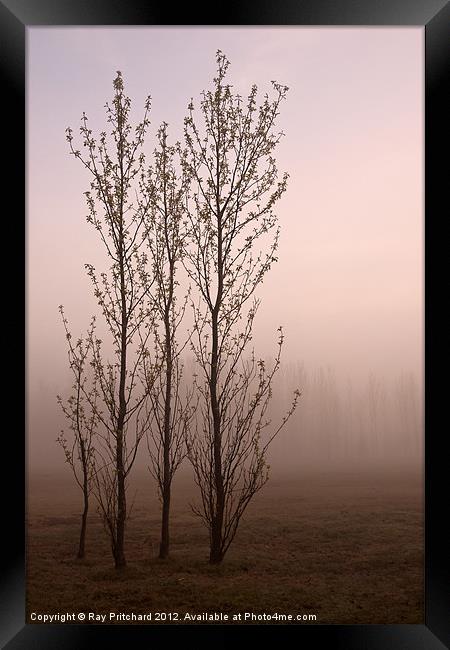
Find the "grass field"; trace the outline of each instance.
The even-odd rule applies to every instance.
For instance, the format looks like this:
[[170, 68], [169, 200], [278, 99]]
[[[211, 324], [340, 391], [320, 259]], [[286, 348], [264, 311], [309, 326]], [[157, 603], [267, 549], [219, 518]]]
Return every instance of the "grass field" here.
[[376, 472], [304, 475], [299, 479], [273, 476], [246, 511], [234, 543], [221, 566], [209, 566], [208, 561], [208, 535], [200, 520], [191, 513], [188, 504], [197, 498], [195, 488], [184, 479], [177, 480], [173, 503], [171, 558], [165, 562], [157, 559], [159, 527], [158, 503], [150, 477], [141, 476], [129, 493], [136, 496], [127, 531], [127, 568], [119, 572], [114, 571], [108, 540], [93, 503], [87, 532], [87, 558], [81, 561], [75, 559], [80, 517], [81, 497], [72, 484], [69, 473], [64, 477], [46, 474], [29, 479], [28, 492], [27, 589], [27, 621], [32, 613], [82, 612], [107, 613], [178, 613], [179, 622], [185, 623], [184, 615], [201, 613], [314, 614], [317, 620], [302, 624], [368, 624], [423, 623], [423, 491], [420, 475], [392, 471], [383, 475]]

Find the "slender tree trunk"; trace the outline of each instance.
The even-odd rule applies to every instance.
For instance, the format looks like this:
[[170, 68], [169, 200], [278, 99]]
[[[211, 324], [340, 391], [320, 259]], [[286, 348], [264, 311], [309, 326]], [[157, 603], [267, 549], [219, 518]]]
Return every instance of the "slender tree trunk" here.
[[[84, 508], [83, 510], [77, 559], [83, 559], [85, 555], [85, 541], [87, 522], [87, 518], [89, 506], [89, 472], [87, 452], [84, 439], [81, 434], [79, 416], [79, 408], [77, 408], [77, 428], [80, 433], [79, 439], [81, 460], [83, 472], [83, 492]], [[80, 402], [81, 382], [81, 367], [78, 376], [78, 388], [77, 405], [79, 406]]]
[[[213, 335], [213, 348], [210, 389], [213, 418], [213, 443], [214, 465], [214, 481], [216, 495], [215, 512], [211, 522], [211, 536], [210, 563], [215, 564], [220, 563], [223, 558], [222, 550], [223, 534], [223, 524], [225, 500], [222, 470], [221, 443], [221, 437], [220, 416], [217, 397], [217, 334]], [[217, 318], [215, 318], [216, 324], [212, 331], [217, 330]]]
[[219, 403], [217, 392], [217, 375], [219, 359], [219, 309], [222, 298], [223, 278], [221, 229], [219, 224], [218, 269], [218, 287], [216, 304], [213, 310], [211, 322], [212, 322], [211, 376], [210, 385], [211, 408], [213, 419], [213, 443], [214, 465], [214, 484], [216, 495], [215, 511], [211, 523], [211, 546], [209, 560], [211, 564], [219, 564], [223, 559], [223, 521], [225, 509], [225, 492], [222, 471], [222, 436]]
[[170, 516], [171, 482], [170, 451], [171, 443], [171, 404], [172, 382], [172, 352], [170, 322], [170, 301], [168, 302], [169, 307], [166, 311], [165, 316], [165, 343], [166, 365], [166, 385], [165, 398], [164, 429], [163, 470], [162, 511], [161, 541], [159, 557], [162, 559], [167, 558], [169, 554], [169, 520]]
[[166, 559], [169, 554], [169, 545], [170, 541], [169, 528], [170, 510], [171, 490], [170, 483], [164, 486], [162, 498], [162, 514], [161, 537], [159, 556], [162, 559]]
[[223, 559], [223, 525], [225, 506], [225, 494], [222, 471], [221, 426], [218, 393], [219, 334], [218, 320], [220, 307], [222, 302], [223, 284], [223, 268], [222, 229], [219, 197], [216, 196], [216, 205], [218, 224], [217, 268], [218, 278], [218, 284], [216, 301], [212, 314], [212, 338], [211, 361], [210, 395], [213, 420], [213, 444], [214, 466], [214, 482], [216, 495], [215, 512], [211, 522], [211, 533], [210, 564], [216, 564], [221, 563]]
[[77, 556], [78, 559], [83, 559], [85, 556], [85, 542], [87, 523], [87, 518], [89, 507], [89, 495], [87, 483], [87, 478], [85, 475], [84, 480], [83, 490], [84, 502], [84, 507], [82, 515], [82, 519], [78, 551]]
[[117, 447], [117, 518], [116, 527], [115, 558], [115, 568], [119, 569], [126, 566], [126, 561], [124, 551], [125, 525], [126, 519], [126, 504], [125, 481], [123, 459], [123, 430], [118, 434]]
[[216, 308], [213, 313], [212, 322], [212, 344], [211, 367], [210, 394], [213, 419], [213, 444], [214, 466], [214, 479], [216, 503], [215, 504], [215, 512], [211, 522], [211, 537], [210, 560], [210, 564], [216, 564], [221, 562], [223, 558], [223, 524], [225, 504], [225, 496], [222, 471], [221, 436], [221, 429], [220, 414], [217, 393], [217, 375], [218, 353], [218, 311]]
[[[115, 565], [116, 569], [126, 566], [126, 562], [124, 550], [125, 527], [126, 519], [126, 500], [125, 479], [124, 456], [123, 441], [125, 410], [125, 370], [121, 369], [120, 388], [120, 402], [117, 432], [116, 457], [117, 483], [117, 514], [116, 529], [115, 552]], [[124, 359], [126, 353], [122, 353]], [[121, 365], [125, 364], [124, 360]]]
[[115, 568], [119, 569], [126, 566], [126, 562], [124, 550], [125, 527], [126, 521], [126, 501], [125, 478], [124, 455], [123, 443], [125, 418], [127, 405], [126, 404], [125, 390], [127, 353], [127, 329], [128, 325], [126, 309], [126, 295], [123, 256], [123, 237], [121, 237], [119, 255], [120, 263], [121, 321], [120, 381], [119, 386], [119, 411], [117, 427], [116, 456], [117, 484], [117, 514], [116, 531], [115, 554]]

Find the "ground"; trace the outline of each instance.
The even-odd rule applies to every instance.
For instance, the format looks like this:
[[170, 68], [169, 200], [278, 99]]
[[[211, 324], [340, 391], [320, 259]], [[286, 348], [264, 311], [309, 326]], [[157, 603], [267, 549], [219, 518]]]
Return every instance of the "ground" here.
[[118, 572], [114, 569], [107, 537], [93, 503], [88, 525], [85, 560], [75, 560], [80, 519], [81, 495], [72, 484], [68, 471], [64, 476], [48, 474], [30, 477], [28, 488], [27, 591], [27, 622], [31, 613], [93, 612], [97, 614], [114, 612], [129, 613], [178, 613], [179, 622], [184, 622], [184, 614], [219, 613], [291, 614], [314, 614], [317, 618], [306, 624], [369, 624], [424, 623], [424, 585], [423, 488], [420, 474], [409, 471], [372, 472], [302, 473], [301, 478], [274, 475], [246, 511], [236, 538], [221, 566], [209, 566], [208, 561], [208, 535], [200, 520], [193, 515], [189, 507], [197, 495], [194, 487], [183, 478], [178, 479], [173, 500], [171, 540], [171, 558], [165, 562], [157, 559], [159, 524], [158, 504], [150, 477], [139, 476], [129, 493], [135, 500], [127, 530], [126, 549], [128, 567]]

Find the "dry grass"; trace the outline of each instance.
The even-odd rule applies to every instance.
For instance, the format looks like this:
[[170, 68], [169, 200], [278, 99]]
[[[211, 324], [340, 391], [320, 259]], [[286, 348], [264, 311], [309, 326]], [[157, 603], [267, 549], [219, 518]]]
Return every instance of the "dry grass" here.
[[420, 478], [411, 474], [372, 475], [318, 475], [295, 480], [273, 478], [249, 507], [235, 540], [222, 566], [213, 567], [208, 564], [208, 533], [189, 510], [188, 503], [197, 496], [191, 485], [178, 480], [173, 506], [171, 558], [167, 561], [157, 560], [159, 518], [157, 501], [151, 493], [154, 488], [148, 478], [140, 478], [136, 485], [138, 492], [127, 532], [127, 568], [120, 572], [114, 570], [107, 538], [93, 506], [89, 522], [86, 560], [74, 560], [79, 524], [79, 497], [68, 477], [48, 476], [30, 480], [28, 508], [28, 578], [27, 613], [84, 612], [178, 612], [181, 619], [185, 613], [220, 612], [231, 614], [240, 612], [300, 614], [315, 613], [318, 623], [360, 624], [423, 623], [423, 504]]

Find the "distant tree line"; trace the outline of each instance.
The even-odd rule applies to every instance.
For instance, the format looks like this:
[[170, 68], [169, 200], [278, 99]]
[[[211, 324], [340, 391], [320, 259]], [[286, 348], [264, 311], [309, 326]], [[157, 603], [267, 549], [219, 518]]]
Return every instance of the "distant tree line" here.
[[367, 465], [386, 466], [421, 462], [423, 458], [423, 402], [420, 383], [413, 372], [403, 372], [389, 381], [369, 371], [367, 377], [357, 382], [342, 377], [338, 378], [334, 369], [330, 367], [308, 371], [303, 363], [288, 363], [283, 364], [274, 383], [271, 416], [275, 417], [285, 409], [288, 402], [288, 395], [293, 386], [302, 386], [302, 408], [297, 410], [287, 424], [283, 434], [283, 440], [275, 440], [271, 450], [271, 463], [273, 468], [279, 467], [293, 471], [304, 466], [336, 467], [340, 465], [359, 468]]

